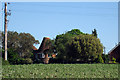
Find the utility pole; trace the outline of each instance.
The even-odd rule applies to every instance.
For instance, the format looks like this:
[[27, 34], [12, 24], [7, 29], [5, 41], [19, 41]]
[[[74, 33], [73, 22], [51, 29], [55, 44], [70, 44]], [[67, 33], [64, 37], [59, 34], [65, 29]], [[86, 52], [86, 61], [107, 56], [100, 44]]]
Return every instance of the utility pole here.
[[5, 25], [4, 29], [5, 37], [4, 36], [5, 40], [5, 60], [7, 60], [7, 3], [5, 1]]

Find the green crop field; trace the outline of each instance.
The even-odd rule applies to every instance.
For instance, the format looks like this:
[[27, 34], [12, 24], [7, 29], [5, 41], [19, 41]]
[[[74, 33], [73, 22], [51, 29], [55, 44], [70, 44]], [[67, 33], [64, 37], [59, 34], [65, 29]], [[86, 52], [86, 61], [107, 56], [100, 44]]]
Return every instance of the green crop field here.
[[118, 78], [118, 64], [32, 64], [30, 65], [3, 65], [2, 68], [2, 77], [5, 78]]

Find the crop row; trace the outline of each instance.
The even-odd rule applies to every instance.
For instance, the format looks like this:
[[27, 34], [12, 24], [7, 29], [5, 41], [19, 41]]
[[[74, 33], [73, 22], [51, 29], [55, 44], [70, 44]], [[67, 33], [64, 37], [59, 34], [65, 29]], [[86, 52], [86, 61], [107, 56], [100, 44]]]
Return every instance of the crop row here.
[[6, 65], [2, 66], [2, 77], [5, 78], [118, 78], [118, 64], [32, 64], [30, 65]]

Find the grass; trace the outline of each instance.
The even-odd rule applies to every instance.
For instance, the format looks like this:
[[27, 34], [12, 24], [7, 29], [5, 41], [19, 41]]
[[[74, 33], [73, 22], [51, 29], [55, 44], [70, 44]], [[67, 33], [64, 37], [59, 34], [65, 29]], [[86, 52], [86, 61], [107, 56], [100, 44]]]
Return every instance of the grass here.
[[118, 78], [118, 64], [32, 64], [30, 65], [3, 65], [2, 68], [2, 77], [5, 78]]

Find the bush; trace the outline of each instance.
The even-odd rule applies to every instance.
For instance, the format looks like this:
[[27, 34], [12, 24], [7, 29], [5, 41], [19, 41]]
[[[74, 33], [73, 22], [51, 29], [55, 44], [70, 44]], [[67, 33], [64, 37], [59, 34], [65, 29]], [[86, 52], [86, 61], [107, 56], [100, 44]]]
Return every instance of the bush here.
[[[14, 49], [10, 48], [8, 48], [8, 60], [10, 64], [18, 64], [20, 59], [19, 55], [17, 54], [19, 53], [14, 52]], [[3, 53], [2, 57], [4, 58], [5, 55]], [[1, 52], [4, 53], [4, 50]]]
[[[14, 64], [30, 64], [30, 63], [33, 63], [33, 62], [31, 58], [22, 58], [19, 56], [19, 54], [14, 51], [14, 49], [11, 48], [8, 49], [8, 61], [4, 61], [5, 64], [8, 64], [9, 63], [9, 64], [13, 64], [14, 65]], [[4, 55], [3, 56], [4, 57]], [[3, 53], [4, 53], [4, 52]], [[9, 62], [8, 62], [9, 61]]]
[[29, 64], [33, 63], [32, 59], [30, 58], [22, 58], [20, 59], [18, 64]]
[[111, 62], [110, 60], [109, 63], [111, 63], [116, 64], [117, 62], [116, 63], [116, 58], [113, 57]]
[[2, 65], [10, 65], [9, 62], [10, 61], [7, 61], [2, 58]]
[[98, 55], [97, 63], [104, 63], [104, 61], [101, 56], [102, 55]]
[[32, 59], [30, 58], [26, 58], [25, 60], [25, 64], [29, 64], [33, 63]]
[[38, 59], [40, 60], [33, 60], [33, 64], [36, 64], [43, 63], [43, 59]]
[[16, 64], [29, 64], [33, 63], [32, 59], [30, 58], [20, 58], [18, 59]]
[[104, 63], [109, 63], [109, 59], [108, 54], [102, 54], [102, 57], [104, 61]]
[[17, 63], [15, 64], [24, 64], [24, 58], [19, 58], [18, 60], [17, 58]]
[[113, 59], [113, 63], [116, 63], [116, 59], [113, 57], [112, 61]]

